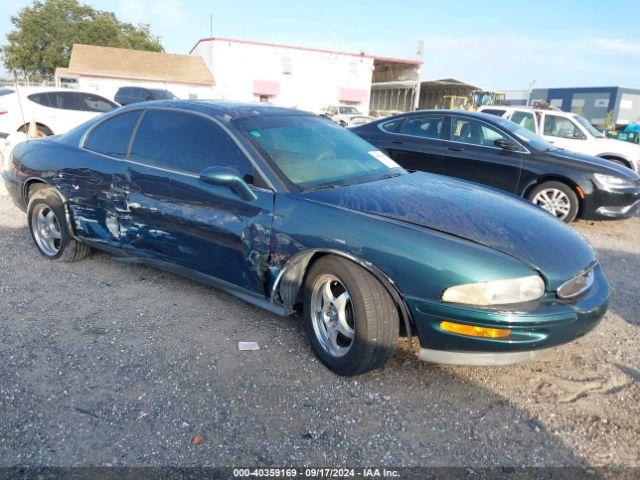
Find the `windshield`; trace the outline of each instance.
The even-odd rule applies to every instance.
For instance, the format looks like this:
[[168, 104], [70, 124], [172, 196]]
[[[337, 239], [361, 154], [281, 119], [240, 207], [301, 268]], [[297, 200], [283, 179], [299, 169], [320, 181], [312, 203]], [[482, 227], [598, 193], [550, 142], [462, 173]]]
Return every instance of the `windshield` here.
[[551, 143], [545, 140], [529, 130], [515, 123], [505, 119], [497, 117], [497, 118], [491, 120], [496, 123], [524, 142], [533, 148], [546, 151], [551, 151], [559, 149]]
[[604, 135], [589, 123], [586, 119], [581, 116], [577, 115], [573, 115], [574, 119], [585, 129], [593, 136], [597, 138], [604, 138]]
[[273, 165], [293, 184], [303, 190], [371, 181], [383, 178], [390, 175], [405, 173], [402, 168], [380, 151], [353, 133], [321, 117], [306, 115], [263, 115], [238, 119], [233, 123]]
[[353, 107], [339, 107], [339, 113], [342, 114], [350, 114], [359, 115], [360, 113], [357, 108]]

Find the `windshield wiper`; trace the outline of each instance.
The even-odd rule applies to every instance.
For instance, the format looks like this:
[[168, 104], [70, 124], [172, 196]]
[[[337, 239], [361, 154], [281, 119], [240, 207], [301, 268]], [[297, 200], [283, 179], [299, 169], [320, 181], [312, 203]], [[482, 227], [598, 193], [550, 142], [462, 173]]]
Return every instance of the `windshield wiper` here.
[[341, 186], [342, 186], [342, 184], [333, 182], [335, 183], [329, 183], [321, 184], [311, 187], [304, 189], [303, 192], [309, 192], [326, 189], [337, 188]]

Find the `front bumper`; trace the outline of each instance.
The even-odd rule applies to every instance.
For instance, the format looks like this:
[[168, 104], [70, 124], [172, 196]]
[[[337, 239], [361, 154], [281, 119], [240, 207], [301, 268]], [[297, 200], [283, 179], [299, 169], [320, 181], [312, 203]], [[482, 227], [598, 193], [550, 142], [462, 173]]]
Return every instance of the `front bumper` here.
[[592, 191], [586, 196], [581, 205], [581, 217], [585, 219], [597, 220], [618, 219], [624, 219], [632, 217], [640, 213], [640, 183], [632, 187], [617, 191], [613, 191], [601, 190], [594, 186]]
[[[557, 299], [551, 292], [537, 302], [531, 302], [518, 311], [501, 310], [442, 303], [410, 297], [406, 298], [418, 333], [421, 349], [420, 358], [429, 361], [469, 365], [495, 365], [512, 363], [533, 358], [546, 349], [570, 342], [586, 334], [596, 326], [607, 310], [609, 297], [609, 285], [600, 267], [596, 266], [594, 270], [594, 281], [592, 287], [577, 299], [569, 301]], [[459, 334], [443, 330], [440, 324], [445, 321], [481, 327], [509, 329], [511, 333], [507, 338], [486, 338]]]
[[640, 212], [640, 199], [634, 203], [624, 206], [602, 206], [597, 209], [595, 213], [603, 217], [620, 219], [629, 218], [638, 215]]

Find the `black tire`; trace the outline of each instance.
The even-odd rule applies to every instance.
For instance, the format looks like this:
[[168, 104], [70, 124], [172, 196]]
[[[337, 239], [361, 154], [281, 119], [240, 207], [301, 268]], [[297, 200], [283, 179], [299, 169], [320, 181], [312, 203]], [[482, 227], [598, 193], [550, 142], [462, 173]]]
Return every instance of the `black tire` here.
[[[27, 212], [28, 225], [35, 244], [41, 254], [47, 259], [65, 262], [75, 262], [86, 258], [90, 252], [90, 248], [74, 239], [69, 235], [69, 227], [66, 218], [64, 205], [60, 197], [51, 189], [45, 186], [38, 186], [30, 190]], [[60, 237], [56, 242], [57, 251], [54, 252], [48, 251], [39, 243], [38, 236], [33, 230], [38, 227], [34, 224], [34, 211], [51, 212], [55, 215], [55, 222], [57, 223]]]
[[625, 167], [625, 168], [633, 170], [633, 168], [629, 166], [626, 162], [618, 158], [614, 157], [600, 157], [602, 158], [609, 161], [621, 166]]
[[[399, 333], [399, 316], [395, 303], [386, 289], [374, 276], [354, 262], [334, 256], [328, 255], [317, 260], [312, 266], [306, 278], [303, 295], [305, 327], [315, 354], [328, 368], [339, 375], [347, 376], [358, 375], [382, 367], [394, 354]], [[347, 290], [350, 297], [351, 319], [355, 333], [348, 351], [344, 356], [334, 356], [324, 348], [314, 328], [311, 304], [314, 286], [328, 275], [336, 277]]]
[[546, 190], [547, 191], [558, 190], [564, 194], [568, 200], [569, 204], [569, 209], [565, 216], [561, 217], [559, 214], [554, 215], [566, 223], [571, 223], [576, 217], [579, 211], [580, 204], [577, 196], [574, 190], [566, 184], [558, 181], [548, 181], [539, 185], [532, 190], [527, 197], [531, 202], [541, 205], [535, 201], [537, 195]]
[[[41, 136], [51, 136], [54, 134], [53, 133], [47, 126], [39, 124], [36, 124], [38, 131], [39, 132]], [[28, 125], [24, 125], [17, 130], [20, 132], [22, 132], [26, 134], [28, 133], [29, 125], [27, 124]]]

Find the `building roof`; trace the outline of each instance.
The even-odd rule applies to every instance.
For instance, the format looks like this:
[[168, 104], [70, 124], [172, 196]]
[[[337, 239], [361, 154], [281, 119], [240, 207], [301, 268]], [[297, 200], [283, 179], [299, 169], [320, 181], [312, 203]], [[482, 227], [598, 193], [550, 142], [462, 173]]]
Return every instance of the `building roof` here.
[[74, 78], [78, 78], [78, 75], [76, 74], [71, 73], [68, 68], [64, 67], [57, 67], [55, 70], [55, 76], [57, 77]]
[[203, 85], [213, 85], [214, 81], [202, 58], [195, 56], [173, 54], [108, 47], [78, 44], [73, 44], [68, 70], [59, 73], [65, 76], [71, 75], [110, 78], [124, 78], [130, 80], [155, 81]]
[[358, 53], [337, 51], [326, 49], [322, 49], [305, 47], [256, 41], [226, 38], [216, 37], [211, 37], [198, 40], [189, 53], [192, 53], [193, 51], [200, 43], [212, 41], [235, 43], [280, 48], [307, 51], [321, 53], [333, 54], [363, 58], [368, 58], [381, 61], [415, 65], [421, 65], [424, 63], [420, 60], [402, 59], [369, 55], [365, 54], [364, 52]]

